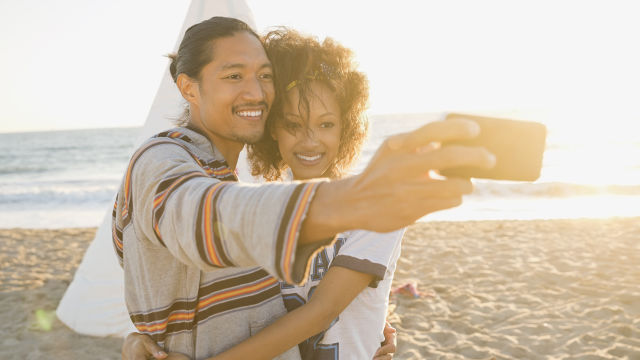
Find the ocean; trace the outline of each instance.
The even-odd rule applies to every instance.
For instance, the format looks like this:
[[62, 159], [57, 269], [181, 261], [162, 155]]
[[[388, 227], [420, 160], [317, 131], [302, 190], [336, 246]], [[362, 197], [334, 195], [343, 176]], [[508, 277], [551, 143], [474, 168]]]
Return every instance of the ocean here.
[[[100, 129], [0, 134], [0, 228], [57, 228], [98, 226], [111, 208], [116, 191], [139, 134], [140, 128]], [[562, 135], [560, 130], [548, 125], [549, 133], [541, 178], [533, 183], [474, 180], [475, 190], [473, 194], [466, 196], [462, 206], [426, 216], [423, 221], [442, 220], [453, 221], [499, 219], [597, 218], [617, 216], [640, 216], [640, 140], [631, 136], [595, 145], [591, 140]], [[410, 115], [384, 115], [372, 116], [371, 133], [360, 159], [353, 171], [358, 172], [364, 167], [384, 138], [391, 134], [414, 129], [434, 116], [414, 114]]]

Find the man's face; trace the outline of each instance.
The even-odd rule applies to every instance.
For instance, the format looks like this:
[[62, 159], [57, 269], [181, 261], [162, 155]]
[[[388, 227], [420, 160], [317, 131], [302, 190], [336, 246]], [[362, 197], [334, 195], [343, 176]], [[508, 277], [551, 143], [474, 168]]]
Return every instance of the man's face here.
[[230, 37], [221, 38], [213, 41], [213, 60], [202, 69], [198, 86], [198, 101], [196, 110], [203, 127], [209, 132], [215, 142], [221, 146], [223, 142], [242, 143], [254, 143], [260, 139], [264, 131], [265, 122], [275, 94], [271, 64], [268, 59], [260, 41], [254, 36], [246, 32], [239, 32]]

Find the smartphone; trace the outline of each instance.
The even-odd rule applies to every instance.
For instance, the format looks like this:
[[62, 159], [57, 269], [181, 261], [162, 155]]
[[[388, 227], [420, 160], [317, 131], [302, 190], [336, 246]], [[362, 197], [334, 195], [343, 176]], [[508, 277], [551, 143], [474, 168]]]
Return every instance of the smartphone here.
[[452, 145], [477, 146], [484, 147], [496, 156], [496, 165], [491, 169], [487, 169], [472, 167], [459, 167], [440, 170], [440, 174], [449, 177], [459, 177], [519, 181], [534, 181], [540, 177], [546, 140], [546, 127], [542, 123], [455, 113], [446, 114], [445, 120], [460, 118], [475, 121], [480, 127], [480, 135], [473, 139], [444, 142], [442, 146]]

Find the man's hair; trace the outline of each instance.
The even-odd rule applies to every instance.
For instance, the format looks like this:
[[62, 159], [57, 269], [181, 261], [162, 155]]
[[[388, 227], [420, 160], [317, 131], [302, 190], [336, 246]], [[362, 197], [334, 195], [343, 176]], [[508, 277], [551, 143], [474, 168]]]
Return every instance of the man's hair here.
[[287, 91], [294, 87], [299, 91], [299, 102], [298, 107], [303, 118], [309, 119], [309, 97], [314, 95], [311, 86], [311, 81], [318, 81], [328, 87], [335, 96], [340, 109], [341, 121], [341, 137], [337, 157], [326, 175], [333, 178], [342, 176], [359, 154], [368, 131], [368, 121], [364, 115], [368, 100], [368, 82], [366, 76], [357, 70], [353, 61], [353, 53], [330, 38], [320, 42], [314, 37], [303, 35], [293, 29], [279, 28], [263, 36], [263, 43], [274, 70], [276, 97], [267, 120], [264, 135], [259, 142], [248, 146], [248, 154], [254, 176], [262, 175], [266, 180], [272, 181], [282, 179], [282, 173], [287, 167], [282, 158], [276, 141], [270, 136], [272, 130], [283, 117], [283, 108], [286, 101]]
[[[192, 26], [187, 29], [181, 42], [177, 53], [172, 53], [167, 55], [171, 60], [169, 71], [175, 83], [179, 74], [183, 73], [194, 79], [200, 79], [201, 72], [204, 67], [212, 61], [214, 56], [212, 48], [213, 41], [220, 38], [230, 37], [239, 32], [246, 32], [253, 35], [260, 41], [260, 37], [247, 24], [240, 20], [234, 18], [220, 17], [213, 17]], [[189, 112], [187, 107], [182, 117], [175, 122], [179, 125], [186, 125], [189, 120]]]

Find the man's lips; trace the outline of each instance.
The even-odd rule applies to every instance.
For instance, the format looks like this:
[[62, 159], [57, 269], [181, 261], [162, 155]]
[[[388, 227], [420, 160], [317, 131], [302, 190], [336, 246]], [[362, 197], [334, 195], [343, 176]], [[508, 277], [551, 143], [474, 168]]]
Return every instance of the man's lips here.
[[237, 110], [236, 115], [243, 117], [255, 117], [253, 118], [261, 117], [263, 113], [263, 110], [261, 109], [257, 110], [246, 110], [238, 111]]
[[242, 118], [250, 120], [259, 120], [265, 117], [267, 113], [268, 109], [268, 105], [264, 102], [258, 102], [256, 103], [249, 103], [233, 106], [232, 110], [235, 115]]

